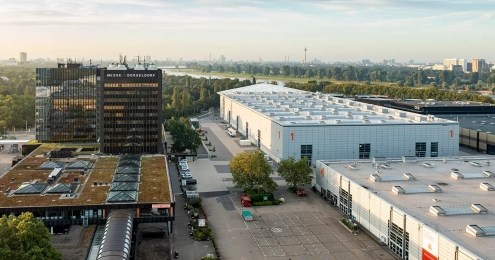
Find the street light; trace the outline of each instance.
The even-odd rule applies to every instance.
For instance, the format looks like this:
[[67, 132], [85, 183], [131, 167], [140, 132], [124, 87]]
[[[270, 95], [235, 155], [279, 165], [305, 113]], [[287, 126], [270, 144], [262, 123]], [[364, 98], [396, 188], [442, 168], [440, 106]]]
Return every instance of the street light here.
[[6, 129], [5, 131], [6, 127], [4, 125], [4, 136], [6, 133]]

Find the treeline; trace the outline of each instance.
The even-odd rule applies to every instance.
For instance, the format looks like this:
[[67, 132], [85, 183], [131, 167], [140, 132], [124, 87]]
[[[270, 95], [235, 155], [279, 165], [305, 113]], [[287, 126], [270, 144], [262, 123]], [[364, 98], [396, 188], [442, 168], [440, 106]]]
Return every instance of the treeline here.
[[463, 71], [443, 71], [423, 70], [415, 68], [390, 66], [376, 66], [372, 67], [362, 66], [350, 66], [306, 65], [299, 66], [279, 65], [269, 65], [241, 64], [223, 65], [219, 64], [207, 65], [200, 65], [196, 63], [189, 63], [185, 66], [208, 73], [214, 72], [223, 73], [227, 72], [230, 73], [282, 77], [305, 78], [312, 79], [344, 81], [356, 81], [370, 84], [373, 82], [387, 82], [402, 86], [431, 85], [429, 86], [446, 89], [456, 89], [479, 90], [495, 86], [495, 73], [491, 73], [488, 69], [481, 72], [464, 73]]
[[220, 79], [194, 78], [190, 76], [177, 76], [164, 74], [163, 79], [163, 118], [168, 119], [173, 117], [177, 118], [196, 114], [213, 106], [218, 106], [220, 102], [219, 96], [216, 92], [251, 85], [251, 81], [247, 80], [231, 79], [228, 78]]
[[441, 90], [433, 87], [425, 88], [411, 88], [395, 86], [371, 85], [366, 85], [346, 83], [342, 84], [334, 84], [330, 82], [321, 82], [311, 81], [307, 83], [300, 83], [290, 82], [285, 85], [287, 87], [314, 92], [330, 93], [343, 94], [349, 97], [362, 94], [383, 95], [393, 98], [402, 99], [402, 98], [419, 99], [451, 100], [457, 100], [490, 103], [494, 103], [492, 97], [468, 93], [459, 93], [451, 91]]
[[25, 129], [27, 119], [27, 124], [32, 128], [34, 127], [35, 113], [35, 68], [31, 67], [0, 67], [0, 131], [2, 135], [4, 131], [4, 126], [6, 132], [13, 131], [15, 127], [17, 131]]

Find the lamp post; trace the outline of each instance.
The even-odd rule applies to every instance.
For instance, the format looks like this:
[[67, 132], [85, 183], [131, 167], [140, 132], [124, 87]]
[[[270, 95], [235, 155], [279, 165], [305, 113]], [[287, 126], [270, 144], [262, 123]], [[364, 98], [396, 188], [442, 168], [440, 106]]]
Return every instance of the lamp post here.
[[6, 129], [5, 131], [6, 127], [4, 125], [4, 136], [6, 133]]

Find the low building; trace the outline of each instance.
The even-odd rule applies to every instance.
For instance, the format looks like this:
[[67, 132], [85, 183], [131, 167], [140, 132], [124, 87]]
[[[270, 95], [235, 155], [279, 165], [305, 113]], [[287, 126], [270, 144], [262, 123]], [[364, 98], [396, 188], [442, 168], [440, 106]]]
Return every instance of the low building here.
[[481, 157], [422, 159], [414, 157], [404, 157], [400, 159], [388, 159], [384, 157], [376, 157], [371, 160], [347, 161], [317, 161], [316, 187], [330, 202], [361, 228], [383, 243], [401, 259], [450, 259], [454, 260], [469, 259], [493, 259], [495, 249], [492, 245], [495, 241], [495, 225], [493, 214], [495, 207], [493, 200], [494, 186], [493, 179], [495, 175], [492, 171], [495, 160]]
[[376, 156], [398, 157], [404, 155], [424, 157], [437, 156], [454, 156], [458, 154], [458, 122], [452, 121], [363, 103], [319, 93], [314, 93], [268, 84], [259, 84], [220, 92], [220, 117], [236, 130], [276, 161], [290, 157], [298, 159], [306, 157], [312, 161], [328, 158], [333, 159], [364, 159]]
[[479, 102], [467, 101], [449, 101], [427, 100], [398, 100], [390, 102], [388, 106], [392, 108], [416, 113], [426, 115], [433, 115], [438, 116], [442, 115], [469, 114], [495, 114], [495, 104], [483, 103]]
[[0, 178], [1, 191], [5, 194], [0, 201], [0, 215], [9, 214], [19, 215], [23, 212], [32, 212], [36, 218], [43, 221], [46, 226], [104, 224], [111, 210], [122, 209], [130, 209], [133, 213], [135, 223], [168, 222], [171, 230], [174, 217], [174, 205], [167, 164], [164, 155], [146, 155], [96, 156], [94, 151], [98, 146], [50, 144], [42, 144], [17, 164], [8, 172]]

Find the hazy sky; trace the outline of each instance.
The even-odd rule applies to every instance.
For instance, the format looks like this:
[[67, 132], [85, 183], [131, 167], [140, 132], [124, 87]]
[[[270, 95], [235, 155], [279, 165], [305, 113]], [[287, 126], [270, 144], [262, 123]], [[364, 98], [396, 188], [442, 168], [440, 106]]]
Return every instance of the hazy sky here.
[[2, 35], [0, 43], [0, 59], [14, 57], [19, 60], [19, 52], [24, 51], [28, 53], [28, 59], [43, 57], [65, 57], [92, 59], [117, 58], [120, 52], [132, 56], [152, 55], [152, 59], [209, 59], [209, 52], [217, 60], [222, 53], [229, 60], [249, 59], [284, 60], [284, 55], [289, 55], [292, 62], [304, 59], [304, 46], [308, 48], [307, 56], [309, 60], [316, 58], [325, 61], [355, 61], [368, 58], [374, 61], [395, 58], [397, 62], [412, 59], [419, 61], [432, 61], [455, 57], [470, 59], [479, 57], [495, 62], [495, 0], [282, 0], [104, 0], [0, 0], [0, 26]]

